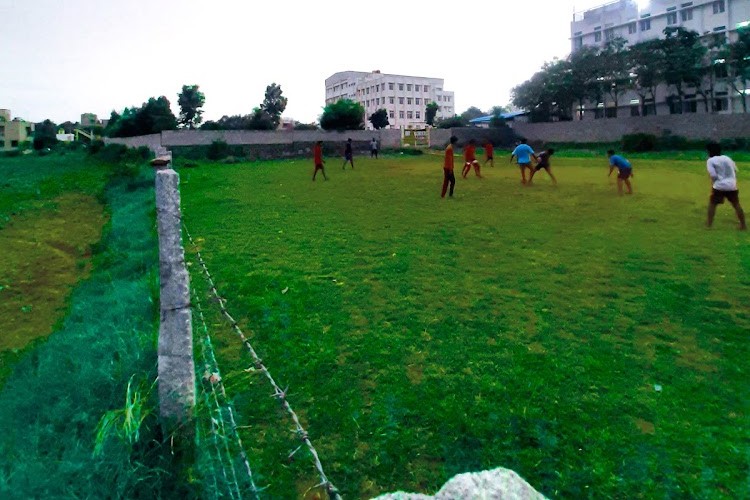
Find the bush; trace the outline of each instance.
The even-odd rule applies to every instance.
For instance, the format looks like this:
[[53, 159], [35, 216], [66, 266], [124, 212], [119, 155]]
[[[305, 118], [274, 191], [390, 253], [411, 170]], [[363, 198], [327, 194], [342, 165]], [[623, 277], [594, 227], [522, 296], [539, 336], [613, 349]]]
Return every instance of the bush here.
[[17, 157], [21, 155], [21, 151], [18, 149], [16, 149], [14, 150], [5, 151], [4, 153], [4, 156], [9, 157]]
[[229, 147], [227, 143], [220, 140], [216, 140], [211, 143], [206, 154], [207, 158], [211, 160], [219, 160], [225, 158], [229, 155]]
[[101, 140], [95, 140], [90, 143], [89, 150], [89, 154], [98, 154], [105, 145], [105, 143]]
[[739, 137], [738, 138], [726, 139], [721, 140], [720, 143], [722, 150], [730, 151], [745, 150], [750, 149], [750, 142], [747, 138]]
[[655, 135], [640, 133], [624, 135], [622, 139], [622, 149], [626, 152], [646, 152], [656, 150], [657, 140]]

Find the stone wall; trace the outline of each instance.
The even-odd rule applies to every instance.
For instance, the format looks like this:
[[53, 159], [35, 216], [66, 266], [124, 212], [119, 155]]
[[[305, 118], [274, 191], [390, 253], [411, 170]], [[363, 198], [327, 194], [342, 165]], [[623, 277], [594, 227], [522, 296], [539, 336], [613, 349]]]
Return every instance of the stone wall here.
[[670, 134], [696, 140], [717, 140], [741, 137], [750, 137], [750, 114], [733, 114], [729, 115], [719, 114], [685, 114], [675, 115], [618, 118], [564, 122], [542, 123], [514, 123], [513, 128], [518, 135], [526, 138], [530, 141], [587, 143], [592, 142], [619, 142], [624, 134], [645, 133], [661, 136]]
[[105, 138], [104, 140], [105, 144], [123, 144], [129, 147], [134, 148], [145, 146], [147, 147], [156, 153], [161, 146], [161, 134], [152, 134], [149, 135], [125, 138]]
[[480, 147], [488, 139], [492, 140], [495, 147], [502, 148], [511, 147], [514, 143], [516, 136], [512, 128], [488, 128], [467, 127], [463, 128], [441, 129], [430, 129], [430, 147], [442, 149], [447, 145], [452, 135], [455, 135], [459, 140], [458, 145], [461, 146], [466, 143], [471, 139], [475, 139]]

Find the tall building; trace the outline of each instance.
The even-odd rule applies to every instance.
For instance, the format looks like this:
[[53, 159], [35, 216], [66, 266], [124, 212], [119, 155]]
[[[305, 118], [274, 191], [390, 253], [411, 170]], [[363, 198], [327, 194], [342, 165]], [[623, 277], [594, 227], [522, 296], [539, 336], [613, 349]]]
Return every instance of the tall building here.
[[330, 104], [342, 99], [349, 99], [360, 103], [365, 109], [366, 129], [373, 129], [367, 118], [377, 110], [384, 109], [389, 113], [389, 128], [426, 128], [425, 113], [426, 105], [434, 101], [439, 107], [436, 119], [448, 118], [455, 115], [455, 105], [454, 92], [444, 90], [444, 79], [435, 78], [385, 74], [377, 70], [369, 73], [352, 71], [337, 72], [325, 80], [326, 92], [325, 104]]
[[7, 109], [0, 109], [0, 147], [4, 150], [16, 149], [25, 142], [33, 139], [33, 134], [35, 127], [33, 123], [27, 122], [18, 118], [11, 120], [11, 112]]
[[[662, 37], [665, 29], [669, 27], [681, 27], [698, 33], [705, 38], [719, 37], [733, 41], [739, 28], [750, 26], [750, 0], [711, 0], [707, 1], [653, 0], [649, 2], [630, 0], [617, 0], [575, 14], [571, 26], [571, 48], [573, 52], [585, 46], [603, 46], [609, 40], [619, 37], [625, 39], [629, 45]], [[705, 106], [694, 90], [687, 89], [682, 110], [676, 108], [675, 102], [670, 103], [670, 91], [663, 84], [659, 89], [655, 99], [645, 103], [642, 112], [659, 114], [680, 113], [705, 113]], [[710, 105], [710, 112], [728, 113], [742, 112], [743, 108], [740, 95], [732, 91], [723, 75], [719, 71], [716, 75], [716, 80]], [[617, 108], [630, 108], [630, 115], [639, 115], [641, 111], [637, 95], [632, 91], [626, 93], [617, 104]], [[607, 116], [615, 103], [593, 103], [593, 110], [577, 110], [586, 117], [601, 118]]]

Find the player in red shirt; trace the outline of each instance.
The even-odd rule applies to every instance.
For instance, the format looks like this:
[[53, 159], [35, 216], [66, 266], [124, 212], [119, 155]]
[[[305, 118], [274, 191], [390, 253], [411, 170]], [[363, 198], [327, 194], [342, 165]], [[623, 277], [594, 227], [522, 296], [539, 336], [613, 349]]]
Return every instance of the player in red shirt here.
[[322, 141], [317, 141], [313, 148], [314, 163], [315, 167], [314, 173], [312, 179], [314, 181], [319, 170], [322, 171], [324, 178], [327, 182], [327, 177], [325, 173], [324, 167], [324, 163], [322, 152]]
[[450, 184], [450, 196], [452, 198], [456, 181], [454, 173], [454, 144], [458, 141], [457, 137], [453, 136], [450, 139], [450, 144], [445, 148], [444, 167], [444, 181], [443, 183], [441, 197], [444, 198], [448, 189], [448, 185]]
[[491, 140], [487, 140], [484, 146], [486, 159], [485, 160], [484, 165], [486, 165], [488, 161], [493, 168], [494, 166], [494, 153], [493, 144]]
[[464, 155], [465, 163], [463, 167], [462, 174], [463, 178], [466, 178], [468, 173], [471, 171], [471, 167], [473, 166], [477, 177], [482, 177], [480, 173], [480, 165], [476, 158], [475, 150], [476, 148], [476, 141], [472, 138], [464, 148]]

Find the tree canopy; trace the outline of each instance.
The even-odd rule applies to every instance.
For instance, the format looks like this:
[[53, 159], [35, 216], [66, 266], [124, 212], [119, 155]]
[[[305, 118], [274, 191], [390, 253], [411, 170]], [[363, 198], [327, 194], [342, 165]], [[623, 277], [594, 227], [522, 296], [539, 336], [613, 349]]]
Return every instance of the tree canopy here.
[[321, 128], [325, 130], [360, 130], [364, 129], [364, 117], [365, 111], [362, 105], [354, 101], [347, 99], [342, 99], [326, 106], [320, 119]]
[[278, 128], [283, 111], [285, 110], [288, 102], [287, 98], [282, 96], [282, 90], [280, 86], [274, 83], [268, 86], [267, 85], [263, 102], [260, 106], [261, 115], [263, 112], [273, 125], [272, 129]]
[[164, 130], [175, 130], [177, 126], [177, 120], [171, 109], [169, 100], [164, 96], [156, 98], [151, 98], [139, 108], [133, 107], [124, 109], [122, 114], [112, 111], [108, 124], [104, 131], [105, 135], [112, 137], [128, 137], [158, 133]]
[[193, 130], [197, 125], [201, 123], [203, 110], [201, 109], [205, 102], [205, 95], [199, 89], [199, 85], [183, 85], [182, 92], [178, 93], [178, 104], [180, 107], [179, 125]]
[[375, 129], [377, 130], [386, 128], [389, 124], [389, 120], [388, 113], [386, 109], [379, 109], [371, 115], [368, 119]]
[[426, 105], [425, 116], [425, 121], [427, 125], [433, 126], [435, 123], [435, 118], [439, 109], [438, 103], [431, 102]]

